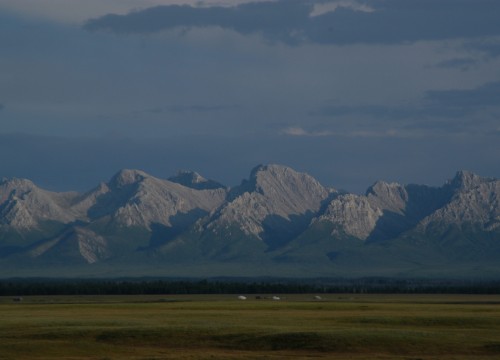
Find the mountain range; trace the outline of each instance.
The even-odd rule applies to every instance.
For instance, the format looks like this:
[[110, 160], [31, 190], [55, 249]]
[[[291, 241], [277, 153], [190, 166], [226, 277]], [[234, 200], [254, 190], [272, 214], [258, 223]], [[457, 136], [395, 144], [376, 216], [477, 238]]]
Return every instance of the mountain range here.
[[157, 178], [139, 170], [121, 170], [108, 181], [85, 193], [47, 191], [24, 179], [1, 179], [0, 184], [0, 277], [101, 277], [142, 276], [182, 277], [287, 277], [291, 278], [380, 276], [395, 277], [458, 278], [499, 278], [500, 271], [500, 179], [481, 177], [468, 171], [460, 171], [442, 186], [408, 185], [380, 181], [370, 186], [364, 195], [352, 194], [324, 186], [311, 176], [280, 165], [259, 165], [252, 170], [249, 177], [238, 186], [230, 188], [190, 171], [182, 171], [167, 180]]

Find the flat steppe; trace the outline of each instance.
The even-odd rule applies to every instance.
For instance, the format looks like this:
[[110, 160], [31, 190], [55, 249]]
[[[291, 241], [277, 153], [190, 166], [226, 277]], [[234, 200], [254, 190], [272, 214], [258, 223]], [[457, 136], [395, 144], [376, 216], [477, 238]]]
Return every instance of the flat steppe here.
[[149, 359], [403, 359], [408, 360], [427, 359], [500, 359], [500, 295], [381, 295], [335, 294], [321, 295], [321, 299], [315, 299], [315, 294], [289, 295], [278, 295], [281, 300], [272, 300], [270, 295], [246, 295], [248, 300], [238, 300], [237, 295], [94, 296], [43, 296], [23, 297], [22, 301], [16, 303], [13, 297], [0, 297], [0, 359]]

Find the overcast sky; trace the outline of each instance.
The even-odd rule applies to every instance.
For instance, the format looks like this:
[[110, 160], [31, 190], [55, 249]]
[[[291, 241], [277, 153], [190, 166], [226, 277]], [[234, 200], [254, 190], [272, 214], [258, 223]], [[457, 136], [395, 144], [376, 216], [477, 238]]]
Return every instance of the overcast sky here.
[[500, 177], [500, 1], [496, 0], [285, 0], [281, 1], [187, 0], [0, 0], [0, 177], [27, 177], [46, 188], [57, 190], [87, 190], [122, 168], [138, 168], [165, 179], [180, 169], [194, 170], [228, 185], [235, 185], [248, 175], [252, 167], [261, 163], [280, 163], [311, 174], [324, 184], [360, 193], [377, 180], [440, 185], [462, 168], [486, 176]]

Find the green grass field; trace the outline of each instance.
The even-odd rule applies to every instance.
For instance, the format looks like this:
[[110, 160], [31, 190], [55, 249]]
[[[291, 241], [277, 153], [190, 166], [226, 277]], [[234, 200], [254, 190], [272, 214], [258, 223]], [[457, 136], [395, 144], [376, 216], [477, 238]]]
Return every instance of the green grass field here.
[[322, 300], [313, 300], [313, 295], [285, 295], [281, 302], [265, 299], [257, 300], [253, 294], [245, 301], [237, 300], [236, 295], [162, 296], [147, 296], [27, 297], [20, 303], [14, 303], [11, 297], [0, 298], [0, 359], [250, 359], [408, 359], [500, 359], [500, 296], [448, 295], [324, 295]]

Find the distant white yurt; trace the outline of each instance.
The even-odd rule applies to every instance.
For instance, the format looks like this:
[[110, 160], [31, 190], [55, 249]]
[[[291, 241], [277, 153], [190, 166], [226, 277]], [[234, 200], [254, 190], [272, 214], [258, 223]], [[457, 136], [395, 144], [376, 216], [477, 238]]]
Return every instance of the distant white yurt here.
[[281, 300], [281, 298], [277, 296], [273, 296], [272, 299], [273, 300]]
[[239, 298], [237, 299], [242, 300], [247, 300], [247, 297], [242, 295], [241, 295], [237, 297]]

